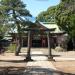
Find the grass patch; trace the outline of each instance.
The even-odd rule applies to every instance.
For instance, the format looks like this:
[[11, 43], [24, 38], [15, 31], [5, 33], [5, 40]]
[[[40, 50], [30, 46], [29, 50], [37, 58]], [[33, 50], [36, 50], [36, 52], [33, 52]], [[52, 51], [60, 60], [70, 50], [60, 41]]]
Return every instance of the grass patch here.
[[7, 47], [7, 51], [5, 52], [10, 53], [14, 53], [16, 50], [16, 44], [11, 44]]

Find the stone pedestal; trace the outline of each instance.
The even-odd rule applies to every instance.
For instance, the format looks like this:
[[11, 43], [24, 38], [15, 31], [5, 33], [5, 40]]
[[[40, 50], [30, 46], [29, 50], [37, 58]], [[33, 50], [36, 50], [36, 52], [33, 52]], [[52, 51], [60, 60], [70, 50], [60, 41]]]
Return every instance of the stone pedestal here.
[[52, 56], [48, 56], [48, 61], [55, 61]]

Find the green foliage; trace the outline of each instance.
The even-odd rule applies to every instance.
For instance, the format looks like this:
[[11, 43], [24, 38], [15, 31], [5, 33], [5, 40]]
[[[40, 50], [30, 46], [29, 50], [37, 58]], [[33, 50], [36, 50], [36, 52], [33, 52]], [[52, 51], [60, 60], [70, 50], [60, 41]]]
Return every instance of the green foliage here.
[[4, 38], [2, 37], [4, 36], [0, 35], [0, 40]]
[[71, 28], [70, 34], [73, 36], [71, 37], [75, 37], [75, 14], [72, 14], [70, 18], [70, 22]]
[[[2, 15], [5, 16], [3, 17], [7, 16], [6, 20], [5, 17], [3, 20], [3, 22], [6, 26], [6, 22], [7, 20], [7, 24], [9, 24], [11, 28], [10, 27], [11, 31], [13, 29], [17, 29], [17, 34], [18, 32], [17, 36], [18, 34], [19, 44], [18, 46], [19, 46], [17, 51], [15, 52], [19, 52], [21, 48], [22, 42], [22, 31], [23, 25], [25, 27], [29, 25], [27, 24], [26, 23], [27, 20], [26, 17], [31, 16], [31, 15], [27, 9], [26, 10], [26, 5], [20, 0], [0, 0], [0, 11], [1, 17]], [[16, 55], [18, 55], [17, 53]]]
[[16, 48], [16, 44], [11, 44], [6, 48], [7, 52], [6, 50], [7, 53], [11, 53], [15, 52]]
[[54, 6], [52, 7], [50, 7], [46, 10], [48, 11], [44, 11], [39, 14], [37, 18], [37, 20], [38, 20], [42, 22], [55, 22], [55, 11], [56, 7]]
[[62, 1], [58, 6], [57, 4], [56, 13], [56, 21], [60, 28], [64, 29], [69, 35], [73, 37], [74, 35], [75, 37], [75, 21], [74, 23], [75, 19], [75, 0], [62, 0]]
[[6, 34], [10, 29], [10, 26], [8, 25], [2, 25], [4, 24], [0, 25], [0, 40], [3, 39]]
[[[4, 17], [5, 15], [9, 17], [7, 17], [9, 23], [10, 21], [11, 24], [12, 29], [13, 28], [17, 28], [17, 31], [20, 32], [22, 24], [25, 23], [26, 15], [27, 16], [31, 16], [31, 15], [27, 9], [26, 10], [26, 5], [20, 0], [1, 0], [0, 2], [0, 6], [1, 14], [5, 14]], [[23, 21], [23, 19], [24, 17], [25, 19]], [[13, 25], [12, 23], [13, 21]], [[4, 20], [5, 20], [5, 19], [4, 18]], [[23, 17], [23, 18], [22, 18], [22, 17]]]
[[56, 6], [50, 7], [46, 10], [48, 11], [44, 11], [39, 14], [37, 18], [37, 20], [44, 22], [56, 22], [59, 27], [67, 32], [71, 37], [75, 37], [75, 0], [61, 0], [60, 4]]

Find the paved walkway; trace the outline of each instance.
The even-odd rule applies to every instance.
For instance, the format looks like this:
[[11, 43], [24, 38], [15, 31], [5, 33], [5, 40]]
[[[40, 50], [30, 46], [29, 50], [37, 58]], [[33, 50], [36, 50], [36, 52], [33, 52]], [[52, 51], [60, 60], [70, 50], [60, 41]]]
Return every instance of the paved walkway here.
[[57, 73], [56, 74], [56, 69], [51, 62], [47, 61], [36, 61], [34, 62], [29, 62], [27, 63], [27, 67], [25, 71], [24, 70], [24, 75], [56, 75]]
[[[27, 66], [38, 66], [42, 68], [51, 68], [55, 70], [57, 69], [52, 65], [52, 64], [49, 60], [48, 62], [48, 57], [46, 56], [32, 56], [32, 59], [35, 61], [31, 62], [29, 62], [28, 61]], [[40, 51], [35, 51], [30, 54], [35, 54], [33, 53], [37, 54], [35, 53], [39, 54], [43, 54], [43, 52], [42, 51], [38, 52]]]
[[[26, 70], [24, 71], [24, 75], [56, 75], [56, 71], [55, 73], [56, 69], [50, 61], [48, 61], [48, 57], [44, 56], [32, 56], [32, 59], [35, 61], [28, 62], [26, 66], [27, 66]], [[34, 51], [30, 54], [43, 54], [43, 52], [41, 51]]]

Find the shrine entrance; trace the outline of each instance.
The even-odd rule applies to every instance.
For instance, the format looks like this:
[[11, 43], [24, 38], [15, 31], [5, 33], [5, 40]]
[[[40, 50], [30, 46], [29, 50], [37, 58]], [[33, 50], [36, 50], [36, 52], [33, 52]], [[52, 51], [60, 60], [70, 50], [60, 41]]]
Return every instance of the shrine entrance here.
[[[50, 60], [54, 58], [52, 58], [51, 50], [50, 37], [50, 32], [55, 30], [55, 28], [51, 29], [39, 29], [29, 28], [31, 29], [26, 29], [27, 32], [28, 30], [28, 44], [27, 42], [28, 46], [27, 44], [28, 48], [27, 46], [28, 50], [27, 55], [25, 60], [28, 61], [33, 60], [31, 59], [31, 55], [30, 52], [31, 54], [31, 49], [33, 41], [33, 38], [36, 38], [33, 36], [36, 36], [32, 34], [35, 33], [36, 33], [40, 31], [41, 33], [43, 31], [44, 32], [46, 37], [47, 37], [47, 39], [48, 43], [47, 41], [49, 51], [48, 54], [49, 52], [48, 57]], [[43, 40], [42, 43], [42, 44], [39, 45], [45, 46], [45, 42], [46, 44], [45, 39], [46, 38], [41, 39]], [[43, 35], [39, 34], [41, 35], [37, 34], [37, 38], [38, 36], [42, 36]], [[34, 40], [34, 46], [36, 42]], [[45, 36], [43, 36], [43, 37], [44, 37]], [[40, 42], [39, 41], [39, 43], [40, 43]], [[38, 46], [38, 43], [37, 44]]]
[[[48, 46], [48, 44], [47, 35], [42, 35], [44, 34], [39, 35], [35, 35], [35, 33], [32, 38], [31, 47], [36, 48], [44, 48], [42, 47], [47, 48]], [[22, 43], [23, 41], [22, 46], [23, 47], [27, 47], [27, 45], [28, 41], [27, 43], [28, 36], [26, 36], [26, 37], [22, 39]]]
[[45, 35], [38, 35], [40, 36], [37, 35], [35, 36], [33, 36], [32, 39], [32, 47], [39, 48], [40, 46], [40, 48], [44, 47], [48, 47], [47, 41], [48, 43], [47, 38], [47, 36]]

